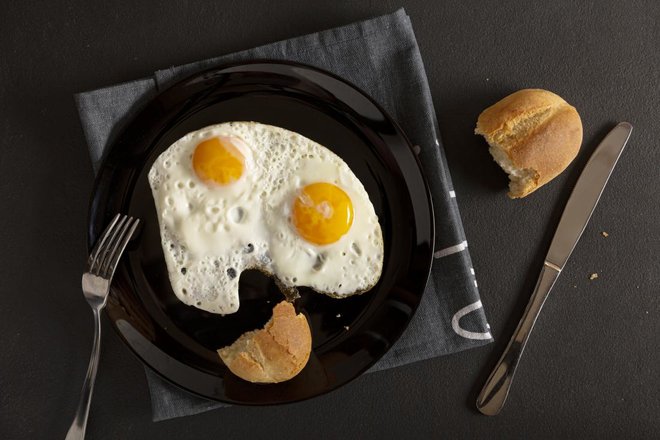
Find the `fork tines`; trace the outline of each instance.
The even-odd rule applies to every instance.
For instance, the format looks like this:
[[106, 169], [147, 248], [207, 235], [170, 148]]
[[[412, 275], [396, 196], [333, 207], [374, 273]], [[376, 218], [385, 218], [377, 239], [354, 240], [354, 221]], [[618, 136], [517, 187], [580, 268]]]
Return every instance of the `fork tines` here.
[[139, 223], [139, 219], [131, 217], [121, 214], [117, 214], [106, 228], [101, 237], [97, 242], [91, 252], [88, 261], [88, 272], [103, 278], [110, 279], [114, 273], [120, 257], [136, 229]]

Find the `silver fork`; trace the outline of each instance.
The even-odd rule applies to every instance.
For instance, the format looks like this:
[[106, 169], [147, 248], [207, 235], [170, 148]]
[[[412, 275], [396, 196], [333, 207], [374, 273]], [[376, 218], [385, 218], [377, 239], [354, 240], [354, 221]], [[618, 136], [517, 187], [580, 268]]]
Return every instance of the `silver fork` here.
[[85, 298], [93, 310], [95, 324], [94, 331], [94, 339], [91, 357], [82, 389], [79, 403], [74, 420], [66, 436], [66, 440], [73, 440], [84, 439], [85, 432], [98, 365], [101, 336], [101, 326], [100, 313], [106, 304], [112, 278], [121, 256], [125, 248], [135, 231], [139, 223], [139, 219], [117, 214], [95, 245], [87, 261], [87, 270], [82, 277], [82, 288]]

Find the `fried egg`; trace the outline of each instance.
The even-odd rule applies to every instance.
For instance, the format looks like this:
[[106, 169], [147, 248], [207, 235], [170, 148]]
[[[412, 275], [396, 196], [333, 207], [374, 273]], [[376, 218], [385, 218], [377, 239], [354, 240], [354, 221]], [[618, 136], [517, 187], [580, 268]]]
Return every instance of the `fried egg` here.
[[341, 298], [368, 290], [376, 284], [382, 272], [383, 256], [383, 241], [381, 228], [373, 206], [362, 184], [342, 159], [323, 146], [292, 131], [253, 122], [230, 122], [207, 127], [186, 135], [160, 154], [150, 169], [148, 177], [157, 211], [163, 250], [173, 291], [183, 303], [214, 313], [229, 314], [239, 309], [239, 279], [242, 271], [254, 268], [275, 277], [284, 290], [307, 286], [321, 293]]

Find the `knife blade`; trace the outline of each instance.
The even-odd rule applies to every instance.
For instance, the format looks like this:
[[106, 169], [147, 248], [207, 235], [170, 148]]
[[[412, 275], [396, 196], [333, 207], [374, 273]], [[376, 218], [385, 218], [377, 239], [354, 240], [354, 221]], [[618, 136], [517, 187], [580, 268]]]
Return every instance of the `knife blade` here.
[[577, 182], [565, 207], [546, 257], [546, 262], [562, 270], [587, 225], [614, 168], [632, 132], [632, 125], [627, 122], [622, 122], [612, 129], [599, 145], [587, 163]]
[[587, 225], [614, 168], [632, 132], [632, 125], [627, 122], [621, 122], [609, 132], [589, 159], [577, 182], [565, 207], [542, 267], [536, 286], [524, 313], [510, 341], [479, 394], [476, 404], [479, 411], [486, 415], [497, 415], [502, 409], [510, 391], [514, 375], [531, 332], [545, 301]]

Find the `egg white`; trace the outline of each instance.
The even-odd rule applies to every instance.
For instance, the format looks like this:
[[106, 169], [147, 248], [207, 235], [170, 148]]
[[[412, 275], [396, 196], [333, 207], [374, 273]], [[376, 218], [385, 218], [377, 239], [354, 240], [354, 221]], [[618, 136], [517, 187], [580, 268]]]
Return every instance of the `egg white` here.
[[[308, 286], [319, 292], [338, 297], [346, 296], [367, 290], [377, 283], [382, 270], [383, 256], [382, 231], [373, 207], [362, 184], [341, 159], [329, 150], [308, 145], [305, 151], [313, 151], [312, 157], [299, 158], [294, 168], [290, 172], [289, 184], [279, 198], [266, 205], [265, 219], [269, 233], [269, 246], [274, 271], [285, 287]], [[336, 242], [324, 245], [318, 245], [307, 241], [298, 235], [291, 221], [292, 203], [304, 186], [318, 182], [332, 183], [343, 189], [351, 200], [353, 208], [353, 222], [349, 230]]]
[[[284, 287], [308, 286], [322, 293], [342, 297], [367, 290], [377, 283], [382, 271], [383, 257], [383, 243], [382, 232], [372, 204], [363, 186], [344, 161], [328, 149], [296, 133], [277, 127], [251, 122], [231, 122], [210, 126], [188, 134], [174, 143], [156, 159], [148, 175], [157, 211], [163, 249], [173, 291], [182, 302], [210, 312], [224, 314], [233, 313], [239, 309], [238, 282], [241, 272], [250, 268], [256, 268], [276, 277]], [[316, 182], [334, 183], [345, 191], [353, 203], [354, 221], [348, 232], [335, 243], [319, 246], [302, 239], [291, 223], [291, 206], [301, 187]], [[228, 136], [245, 157], [245, 168], [241, 178], [229, 185], [210, 184], [198, 178], [192, 166], [192, 155], [197, 145], [204, 140], [216, 136]]]

